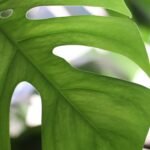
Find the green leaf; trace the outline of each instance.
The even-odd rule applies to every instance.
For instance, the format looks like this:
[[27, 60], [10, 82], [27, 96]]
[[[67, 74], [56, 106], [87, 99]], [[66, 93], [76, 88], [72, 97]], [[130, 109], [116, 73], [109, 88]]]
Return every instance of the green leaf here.
[[[34, 85], [40, 93], [42, 98], [42, 142], [43, 150], [106, 150], [141, 150], [150, 124], [150, 114], [149, 110], [150, 106], [150, 93], [149, 89], [128, 82], [102, 76], [77, 70], [71, 67], [67, 62], [60, 58], [53, 55], [52, 50], [57, 46], [71, 44], [85, 45], [100, 48], [119, 53], [129, 58], [139, 65], [145, 72], [149, 73], [150, 68], [148, 58], [142, 41], [136, 26], [130, 19], [115, 17], [102, 17], [86, 16], [62, 18], [34, 21], [30, 21], [23, 17], [24, 9], [21, 8], [25, 3], [24, 8], [42, 3], [38, 1], [28, 1], [21, 3], [15, 1], [10, 5], [11, 1], [5, 1], [0, 8], [15, 8], [13, 14], [7, 18], [0, 18], [0, 107], [0, 150], [10, 150], [9, 131], [9, 109], [11, 96], [16, 85], [22, 81], [26, 81]], [[45, 0], [42, 4], [48, 4], [49, 2]], [[67, 4], [67, 1], [60, 3]], [[116, 7], [115, 2], [113, 6]], [[111, 0], [109, 1], [111, 5]]]

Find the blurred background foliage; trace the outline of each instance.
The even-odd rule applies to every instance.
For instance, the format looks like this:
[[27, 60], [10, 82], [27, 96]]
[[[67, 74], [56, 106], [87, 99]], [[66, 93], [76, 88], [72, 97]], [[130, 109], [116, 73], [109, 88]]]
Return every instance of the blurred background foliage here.
[[130, 9], [133, 15], [135, 20], [138, 24], [139, 25], [142, 32], [142, 34], [144, 38], [144, 39], [146, 42], [150, 42], [150, 1], [148, 0], [126, 0], [126, 2]]
[[[12, 146], [12, 150], [41, 150], [41, 131], [40, 127], [41, 123], [41, 99], [39, 94], [37, 90], [33, 86], [26, 82], [21, 82], [16, 88], [12, 97], [12, 101], [10, 111], [10, 134]], [[109, 76], [137, 83], [145, 86], [150, 87], [150, 83], [149, 79], [139, 67], [130, 60], [123, 56], [103, 50], [98, 49], [90, 47], [75, 45], [71, 46], [59, 47], [53, 51], [54, 54], [64, 58], [73, 66], [79, 69], [86, 71]], [[134, 19], [138, 25], [146, 47], [149, 55], [150, 47], [150, 0], [125, 0], [132, 13]], [[57, 10], [46, 7], [42, 8], [39, 7], [29, 12], [28, 17], [31, 19], [38, 15], [41, 19], [46, 18], [57, 17], [56, 11], [61, 13], [59, 14], [63, 14], [78, 15], [84, 14], [85, 15], [90, 15], [91, 13], [95, 15], [114, 15], [119, 17], [121, 15], [114, 12], [102, 9], [98, 10], [97, 8], [90, 9], [83, 7], [66, 7], [62, 9]], [[150, 145], [150, 139], [148, 136], [145, 147], [147, 147]]]

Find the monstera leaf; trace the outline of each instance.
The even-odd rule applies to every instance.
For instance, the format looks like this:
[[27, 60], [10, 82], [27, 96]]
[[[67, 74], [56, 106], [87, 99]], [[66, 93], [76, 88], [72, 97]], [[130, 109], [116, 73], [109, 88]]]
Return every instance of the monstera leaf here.
[[[37, 88], [41, 95], [42, 99], [42, 150], [141, 150], [150, 124], [150, 90], [135, 84], [120, 80], [81, 71], [74, 69], [64, 60], [52, 54], [53, 48], [62, 45], [74, 44], [91, 46], [101, 48], [121, 54], [131, 59], [137, 64], [148, 74], [150, 74], [150, 70], [148, 58], [141, 38], [136, 25], [129, 17], [131, 17], [130, 13], [124, 4], [123, 0], [70, 0], [28, 0], [24, 1], [14, 0], [1, 0], [0, 3], [0, 90], [0, 150], [10, 150], [9, 127], [9, 107], [12, 94], [14, 89], [19, 82], [24, 81], [29, 82]], [[75, 16], [77, 17], [58, 18], [43, 20], [28, 20], [25, 16], [28, 9], [40, 5], [82, 5], [101, 6], [123, 14], [122, 18], [118, 17]]]

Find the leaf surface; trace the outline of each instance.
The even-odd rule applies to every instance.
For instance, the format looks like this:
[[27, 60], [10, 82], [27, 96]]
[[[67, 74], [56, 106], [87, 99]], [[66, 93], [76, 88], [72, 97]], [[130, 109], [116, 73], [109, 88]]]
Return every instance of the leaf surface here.
[[[139, 65], [143, 70], [149, 74], [150, 70], [148, 58], [143, 43], [136, 26], [131, 20], [126, 18], [110, 17], [81, 16], [34, 21], [30, 21], [23, 17], [24, 11], [20, 7], [29, 8], [42, 3], [40, 2], [28, 1], [20, 3], [16, 1], [11, 5], [15, 8], [14, 16], [0, 20], [0, 109], [0, 150], [10, 150], [9, 133], [9, 108], [11, 96], [16, 85], [22, 81], [27, 81], [34, 85], [40, 93], [42, 98], [42, 150], [105, 150], [141, 150], [147, 133], [150, 122], [150, 114], [149, 110], [150, 106], [150, 93], [149, 89], [124, 81], [94, 74], [80, 71], [73, 68], [64, 60], [52, 54], [52, 50], [57, 46], [71, 44], [86, 45], [101, 48], [121, 54], [129, 58]], [[9, 8], [11, 1], [5, 1], [0, 8]], [[45, 6], [50, 1], [42, 1]], [[66, 4], [69, 2], [65, 1], [60, 3]], [[102, 0], [101, 3], [105, 3], [110, 4]], [[111, 6], [115, 7], [115, 3]], [[111, 0], [109, 1], [111, 5]]]

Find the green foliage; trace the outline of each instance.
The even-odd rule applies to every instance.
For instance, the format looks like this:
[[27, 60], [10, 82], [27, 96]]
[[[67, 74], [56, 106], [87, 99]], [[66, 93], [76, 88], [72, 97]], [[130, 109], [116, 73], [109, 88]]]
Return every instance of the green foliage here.
[[[81, 16], [33, 21], [25, 19], [25, 14], [29, 8], [41, 5], [85, 5], [102, 6], [108, 9], [114, 10], [130, 17], [130, 13], [124, 4], [123, 0], [78, 0], [42, 0], [28, 0], [24, 1], [14, 0], [1, 0], [0, 3], [0, 19], [0, 150], [10, 150], [9, 127], [9, 109], [11, 97], [14, 89], [19, 82], [24, 81], [28, 81], [37, 88], [41, 95], [42, 99], [42, 150], [141, 150], [150, 124], [150, 100], [150, 93], [149, 89], [143, 87], [135, 84], [124, 81], [77, 70], [71, 67], [67, 62], [60, 58], [53, 55], [52, 52], [53, 48], [62, 45], [74, 44], [91, 46], [101, 48], [121, 54], [131, 59], [137, 64], [148, 74], [150, 74], [150, 68], [148, 59], [143, 42], [138, 31], [137, 27], [133, 21], [127, 17], [109, 17]], [[11, 10], [3, 12], [8, 9], [13, 9], [13, 13]]]

